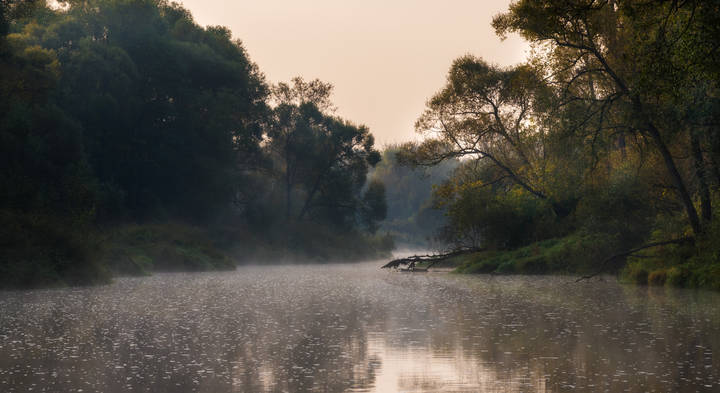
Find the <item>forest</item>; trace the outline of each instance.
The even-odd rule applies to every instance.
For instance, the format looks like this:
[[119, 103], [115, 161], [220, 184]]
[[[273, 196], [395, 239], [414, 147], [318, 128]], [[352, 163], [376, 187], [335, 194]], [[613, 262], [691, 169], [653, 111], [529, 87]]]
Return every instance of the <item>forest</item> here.
[[229, 30], [219, 26], [199, 27], [186, 9], [176, 3], [153, 0], [77, 0], [58, 2], [2, 0], [0, 24], [0, 288], [103, 283], [116, 274], [147, 274], [154, 270], [197, 270], [234, 268], [236, 261], [309, 260], [325, 261], [339, 255], [348, 260], [388, 255], [393, 240], [375, 232], [386, 213], [384, 185], [366, 181], [368, 173], [382, 158], [367, 127], [337, 117], [330, 97], [333, 86], [318, 80], [306, 81], [298, 77], [286, 83], [270, 84]]
[[0, 0], [0, 288], [102, 283], [119, 274], [147, 274], [155, 270], [231, 269], [239, 262], [360, 260], [387, 256], [395, 246], [477, 250], [456, 258], [459, 273], [573, 274], [586, 279], [609, 272], [633, 283], [720, 289], [720, 89], [720, 1], [518, 0], [492, 21], [499, 37], [518, 34], [533, 45], [526, 62], [506, 68], [472, 54], [454, 60], [444, 85], [428, 101], [416, 124], [419, 140], [379, 149], [368, 127], [337, 117], [328, 82], [298, 78], [282, 83], [270, 84], [239, 41], [223, 26], [200, 27], [184, 7], [162, 0], [73, 0], [57, 2]]
[[[417, 392], [720, 392], [720, 0], [536, 0], [462, 1], [0, 0], [0, 392]], [[227, 21], [235, 30], [202, 22]]]
[[456, 59], [448, 73], [446, 85], [430, 99], [415, 127], [425, 137], [422, 142], [403, 145], [398, 159], [415, 166], [430, 166], [451, 159], [462, 162], [450, 178], [435, 190], [435, 204], [446, 209], [447, 222], [441, 234], [447, 243], [480, 250], [461, 258], [459, 271], [483, 273], [567, 273], [589, 278], [602, 273], [619, 273], [622, 280], [643, 284], [683, 286], [720, 289], [720, 227], [718, 221], [720, 170], [720, 108], [718, 78], [720, 70], [720, 1], [556, 1], [523, 0], [512, 2], [507, 11], [493, 17], [493, 27], [500, 37], [516, 32], [533, 45], [527, 63], [505, 68], [493, 65], [490, 61], [470, 55]]

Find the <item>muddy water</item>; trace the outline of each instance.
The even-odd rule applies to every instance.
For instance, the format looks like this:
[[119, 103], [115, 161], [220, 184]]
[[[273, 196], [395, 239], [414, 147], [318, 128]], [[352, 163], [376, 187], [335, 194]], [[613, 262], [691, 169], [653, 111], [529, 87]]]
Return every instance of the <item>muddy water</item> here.
[[158, 274], [151, 277], [118, 279], [113, 285], [94, 288], [0, 292], [0, 391], [7, 392], [388, 392], [560, 392], [564, 391], [663, 392], [720, 391], [720, 293], [670, 290], [618, 285], [613, 280], [576, 284], [563, 277], [496, 277], [393, 273], [382, 271], [374, 264], [271, 267], [243, 267], [228, 273]]

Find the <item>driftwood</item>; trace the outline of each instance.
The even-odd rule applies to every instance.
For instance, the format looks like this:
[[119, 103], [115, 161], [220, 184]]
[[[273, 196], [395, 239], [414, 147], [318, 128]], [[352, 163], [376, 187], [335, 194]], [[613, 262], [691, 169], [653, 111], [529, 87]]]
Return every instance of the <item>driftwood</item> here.
[[423, 255], [414, 255], [409, 257], [396, 259], [382, 266], [381, 268], [397, 268], [401, 265], [408, 265], [413, 262], [416, 264], [426, 262], [430, 263], [423, 269], [428, 269], [437, 263], [459, 255], [482, 251], [484, 249], [472, 248], [461, 248], [443, 254]]
[[575, 281], [578, 282], [590, 279], [605, 272], [608, 264], [614, 260], [630, 256], [637, 257], [645, 257], [643, 256], [633, 256], [632, 254], [645, 249], [672, 244], [681, 244], [694, 241], [694, 237], [685, 237], [671, 240], [649, 243], [639, 247], [617, 254], [611, 256], [602, 261], [598, 270], [594, 273], [580, 277]]

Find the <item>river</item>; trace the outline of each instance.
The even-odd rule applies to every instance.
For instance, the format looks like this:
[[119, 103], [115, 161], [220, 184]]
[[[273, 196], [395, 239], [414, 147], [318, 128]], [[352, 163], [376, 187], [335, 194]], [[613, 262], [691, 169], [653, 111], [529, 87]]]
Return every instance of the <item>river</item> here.
[[599, 391], [620, 392], [672, 392], [720, 391], [720, 293], [627, 286], [611, 280], [577, 283], [568, 277], [514, 276], [464, 276], [442, 273], [394, 273], [378, 269], [377, 263], [298, 266], [244, 266], [232, 272], [157, 274], [151, 277], [119, 278], [111, 285], [87, 288], [0, 292], [0, 391], [11, 392], [528, 392]]

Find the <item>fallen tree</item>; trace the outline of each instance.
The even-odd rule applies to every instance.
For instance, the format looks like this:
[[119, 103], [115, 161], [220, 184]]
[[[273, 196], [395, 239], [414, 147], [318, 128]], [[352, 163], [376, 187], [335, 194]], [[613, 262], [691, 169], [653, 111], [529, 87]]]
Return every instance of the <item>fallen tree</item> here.
[[483, 251], [483, 249], [477, 248], [460, 248], [446, 253], [427, 255], [415, 255], [403, 258], [395, 259], [384, 265], [380, 268], [397, 268], [401, 265], [408, 265], [414, 262], [415, 264], [424, 263], [428, 263], [428, 265], [424, 268], [427, 269], [440, 262], [460, 255]]

